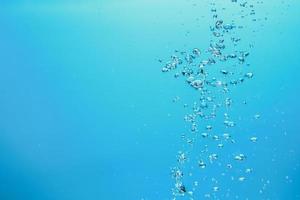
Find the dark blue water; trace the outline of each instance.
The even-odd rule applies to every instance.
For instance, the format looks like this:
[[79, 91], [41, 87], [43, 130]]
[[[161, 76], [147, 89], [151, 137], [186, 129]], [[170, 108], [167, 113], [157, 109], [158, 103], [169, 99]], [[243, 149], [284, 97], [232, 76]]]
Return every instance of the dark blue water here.
[[[233, 2], [229, 0], [202, 1], [192, 0], [181, 1], [135, 0], [65, 1], [1, 1], [0, 8], [0, 200], [39, 200], [43, 199], [56, 200], [121, 200], [164, 200], [173, 198], [172, 193], [179, 194], [175, 199], [192, 199], [295, 200], [300, 199], [300, 149], [299, 96], [300, 2], [296, 0], [250, 1], [244, 7], [239, 5], [245, 1]], [[173, 71], [162, 73], [161, 69], [170, 59], [171, 55], [182, 52], [189, 52], [198, 47], [203, 57], [197, 58], [197, 64], [211, 56], [207, 50], [214, 39], [212, 28], [218, 18], [226, 23], [234, 23], [235, 28], [225, 33], [226, 52], [246, 51], [250, 53], [243, 64], [218, 61], [205, 69], [210, 78], [220, 79], [225, 77], [218, 71], [225, 69], [239, 77], [250, 71], [254, 76], [241, 84], [229, 87], [229, 93], [220, 92], [216, 86], [206, 98], [213, 96], [215, 105], [228, 97], [233, 101], [227, 112], [236, 125], [227, 129], [222, 122], [226, 108], [222, 105], [217, 114], [217, 118], [209, 120], [197, 119], [197, 134], [190, 131], [190, 123], [184, 122], [184, 116], [191, 113], [194, 102], [199, 103], [200, 92], [191, 87], [182, 75], [176, 79]], [[186, 191], [178, 191], [171, 173], [173, 167], [180, 167], [184, 172], [183, 183]], [[185, 152], [184, 165], [177, 162], [178, 151]], [[238, 45], [228, 47], [233, 36], [241, 39]], [[236, 143], [224, 141], [224, 135], [229, 132]], [[239, 163], [233, 158], [241, 153], [247, 158]], [[204, 140], [200, 135], [206, 131], [212, 136]], [[202, 158], [207, 167], [199, 169], [199, 162]], [[195, 139], [193, 145], [188, 144], [186, 139]], [[217, 153], [218, 159], [210, 159], [213, 153]], [[201, 153], [206, 144], [208, 149], [206, 154]], [[220, 136], [220, 140], [213, 140], [214, 135]], [[207, 125], [213, 126], [211, 131], [206, 130]], [[215, 7], [218, 17], [213, 18]], [[176, 69], [181, 73], [181, 65]], [[238, 179], [245, 176], [244, 182]], [[222, 143], [225, 147], [217, 148]], [[250, 140], [256, 138], [256, 143]]]

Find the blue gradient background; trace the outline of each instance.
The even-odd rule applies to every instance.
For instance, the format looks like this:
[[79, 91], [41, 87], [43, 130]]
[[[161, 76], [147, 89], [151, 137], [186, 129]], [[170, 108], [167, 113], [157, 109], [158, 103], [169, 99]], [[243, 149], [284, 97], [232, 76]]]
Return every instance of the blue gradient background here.
[[[181, 147], [180, 131], [184, 130], [183, 116], [185, 112], [182, 107], [171, 102], [174, 96], [179, 95], [187, 102], [193, 101], [194, 92], [172, 77], [161, 73], [157, 59], [171, 55], [174, 49], [187, 50], [195, 47], [206, 48], [209, 43], [210, 8], [204, 6], [208, 1], [200, 2], [197, 7], [192, 5], [196, 1], [138, 0], [62, 1], [2, 1], [0, 6], [0, 199], [9, 200], [39, 200], [43, 199], [56, 200], [118, 200], [122, 199], [131, 200], [159, 200], [170, 199], [172, 184], [169, 168], [175, 164], [175, 155]], [[244, 116], [261, 112], [262, 118], [257, 124], [245, 123], [241, 125], [245, 129], [249, 129], [265, 140], [260, 140], [255, 151], [256, 157], [251, 161], [256, 172], [253, 176], [270, 179], [270, 185], [264, 195], [260, 196], [256, 184], [247, 188], [232, 186], [233, 190], [251, 199], [293, 200], [300, 199], [300, 116], [299, 92], [300, 2], [295, 0], [275, 1], [266, 1], [257, 11], [262, 16], [267, 15], [268, 20], [263, 22], [264, 28], [254, 24], [255, 34], [245, 32], [241, 37], [254, 42], [255, 46], [251, 53], [251, 62], [255, 76], [252, 82], [237, 89], [233, 93], [234, 98], [248, 97], [251, 103], [245, 108], [235, 107], [234, 114]], [[251, 150], [252, 146], [245, 144], [243, 148]], [[201, 17], [200, 22], [196, 24], [195, 17]], [[292, 181], [287, 183], [285, 176], [289, 176]], [[226, 6], [226, 2], [219, 0]]]

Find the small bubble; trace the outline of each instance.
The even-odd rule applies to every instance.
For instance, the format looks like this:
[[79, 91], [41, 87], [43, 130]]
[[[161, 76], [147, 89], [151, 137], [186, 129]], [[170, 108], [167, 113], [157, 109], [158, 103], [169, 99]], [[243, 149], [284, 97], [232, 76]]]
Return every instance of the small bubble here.
[[204, 138], [207, 138], [208, 137], [208, 133], [203, 133], [200, 135]]
[[201, 80], [193, 80], [190, 84], [193, 88], [198, 89], [202, 87], [203, 87], [203, 81]]
[[194, 184], [194, 186], [198, 186], [198, 181], [195, 181]]
[[220, 72], [225, 75], [229, 74], [227, 73], [229, 72], [225, 70], [221, 70]]
[[179, 98], [181, 97], [177, 96], [173, 98], [172, 102], [174, 103], [179, 101], [181, 99]]
[[178, 154], [177, 159], [178, 162], [182, 164], [187, 160], [186, 154], [180, 151]]
[[174, 78], [178, 78], [180, 75], [180, 73], [175, 73], [174, 76]]
[[180, 185], [178, 188], [179, 193], [185, 193], [186, 191], [186, 189], [184, 185]]
[[259, 119], [261, 117], [260, 114], [255, 114], [254, 117], [255, 119]]
[[245, 74], [245, 77], [248, 78], [253, 78], [254, 74], [253, 76], [253, 73], [249, 72]]
[[209, 159], [211, 162], [218, 159], [218, 155], [214, 153], [210, 155], [209, 154]]
[[231, 136], [229, 135], [231, 134], [226, 133], [223, 134], [224, 139], [228, 140], [228, 138], [229, 140]]
[[214, 140], [219, 140], [219, 136], [215, 135], [211, 138]]
[[250, 140], [252, 142], [257, 142], [258, 138], [256, 137], [251, 137]]
[[199, 56], [201, 53], [201, 52], [198, 48], [194, 48], [193, 51], [192, 51], [195, 56]]
[[244, 154], [241, 154], [237, 155], [233, 158], [238, 161], [242, 161], [246, 159], [246, 156]]
[[203, 163], [205, 162], [201, 160], [201, 161], [198, 162], [198, 166], [203, 169], [206, 168], [206, 163]]
[[224, 121], [225, 126], [230, 127], [234, 127], [235, 126], [235, 122], [227, 120]]
[[248, 167], [245, 171], [245, 173], [252, 173], [253, 171], [253, 169], [249, 168]]
[[214, 186], [213, 189], [214, 192], [218, 192], [219, 191], [219, 187], [218, 186]]

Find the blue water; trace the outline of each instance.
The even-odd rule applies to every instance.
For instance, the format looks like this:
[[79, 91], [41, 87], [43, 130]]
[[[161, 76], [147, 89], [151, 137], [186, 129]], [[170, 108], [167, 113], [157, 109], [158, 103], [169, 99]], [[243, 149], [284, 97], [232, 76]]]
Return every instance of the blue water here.
[[[213, 23], [210, 0], [153, 0], [49, 1], [11, 1], [1, 0], [0, 6], [0, 200], [121, 200], [163, 200], [172, 199], [173, 180], [171, 176], [171, 168], [178, 165], [176, 158], [178, 151], [189, 149], [180, 136], [190, 128], [183, 119], [187, 112], [183, 104], [193, 105], [199, 94], [181, 79], [177, 80], [170, 74], [161, 72], [162, 64], [157, 60], [168, 60], [175, 50], [189, 51], [196, 47], [204, 52], [210, 43], [211, 35], [210, 27]], [[300, 0], [248, 1], [255, 5], [255, 17], [258, 21], [240, 19], [240, 6], [234, 6], [231, 0], [214, 0], [225, 21], [236, 20], [245, 27], [238, 32], [246, 49], [251, 44], [249, 60], [251, 70], [254, 74], [253, 79], [229, 91], [233, 102], [247, 101], [247, 105], [233, 104], [230, 113], [236, 120], [235, 137], [237, 143], [221, 150], [221, 155], [228, 163], [232, 152], [248, 154], [245, 164], [238, 165], [234, 172], [226, 172], [226, 176], [220, 175], [219, 168], [212, 164], [203, 171], [197, 169], [193, 176], [187, 176], [187, 191], [195, 180], [200, 183], [194, 193], [194, 200], [205, 199], [204, 194], [211, 193], [210, 199], [289, 200], [300, 200], [300, 116], [299, 96]], [[244, 182], [233, 181], [227, 177], [235, 176], [247, 167], [254, 169]], [[186, 168], [197, 167], [196, 155], [190, 155]], [[219, 192], [211, 192], [212, 178], [218, 179]], [[221, 132], [224, 124], [215, 122], [214, 128]], [[249, 142], [247, 138], [254, 135], [259, 139], [256, 143]], [[258, 113], [262, 116], [257, 120], [253, 120], [253, 116]], [[176, 199], [191, 199], [188, 194]], [[181, 99], [175, 103], [171, 102], [177, 95]], [[229, 188], [230, 196], [226, 196]]]

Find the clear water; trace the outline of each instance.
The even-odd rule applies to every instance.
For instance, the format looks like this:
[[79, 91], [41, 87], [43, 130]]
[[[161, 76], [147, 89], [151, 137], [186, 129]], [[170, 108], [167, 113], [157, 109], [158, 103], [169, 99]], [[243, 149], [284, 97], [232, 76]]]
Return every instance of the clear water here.
[[[174, 198], [173, 192], [177, 199], [206, 199], [293, 200], [300, 199], [300, 147], [299, 94], [300, 2], [296, 0], [248, 1], [245, 8], [239, 5], [245, 1], [238, 0], [236, 4], [228, 0], [164, 0], [38, 1], [4, 1], [0, 2], [0, 159], [0, 199], [9, 200], [29, 199], [72, 200], [83, 199], [96, 200], [165, 200]], [[215, 119], [197, 121], [198, 133], [192, 133], [190, 123], [184, 122], [184, 116], [191, 112], [194, 102], [199, 102], [200, 92], [189, 85], [182, 76], [174, 78], [175, 71], [161, 73], [162, 68], [176, 50], [190, 52], [195, 48], [200, 48], [201, 56], [197, 63], [212, 56], [206, 51], [214, 37], [210, 28], [215, 26], [214, 7], [220, 20], [237, 26], [225, 33], [225, 51], [246, 51], [250, 53], [244, 64], [225, 62], [219, 62], [206, 68], [210, 78], [226, 80], [220, 70], [225, 70], [247, 79], [241, 84], [230, 86], [228, 93], [220, 92], [218, 86], [210, 89], [215, 102], [223, 102]], [[183, 169], [185, 190], [179, 191], [171, 174], [174, 167]], [[235, 123], [235, 127], [227, 128], [223, 123], [225, 111]], [[231, 39], [233, 35], [242, 39], [237, 46], [232, 46]], [[229, 132], [236, 143], [225, 141], [223, 134]], [[230, 108], [224, 107], [224, 101], [228, 96], [232, 102]], [[253, 79], [243, 76], [249, 72], [253, 73]], [[187, 144], [187, 139], [194, 139], [193, 145]], [[205, 132], [210, 135], [207, 139], [200, 135]], [[178, 151], [184, 153], [180, 158], [178, 163]], [[255, 14], [250, 16], [252, 3]], [[206, 130], [208, 125], [212, 125], [212, 130]], [[207, 151], [201, 153], [207, 144]]]

